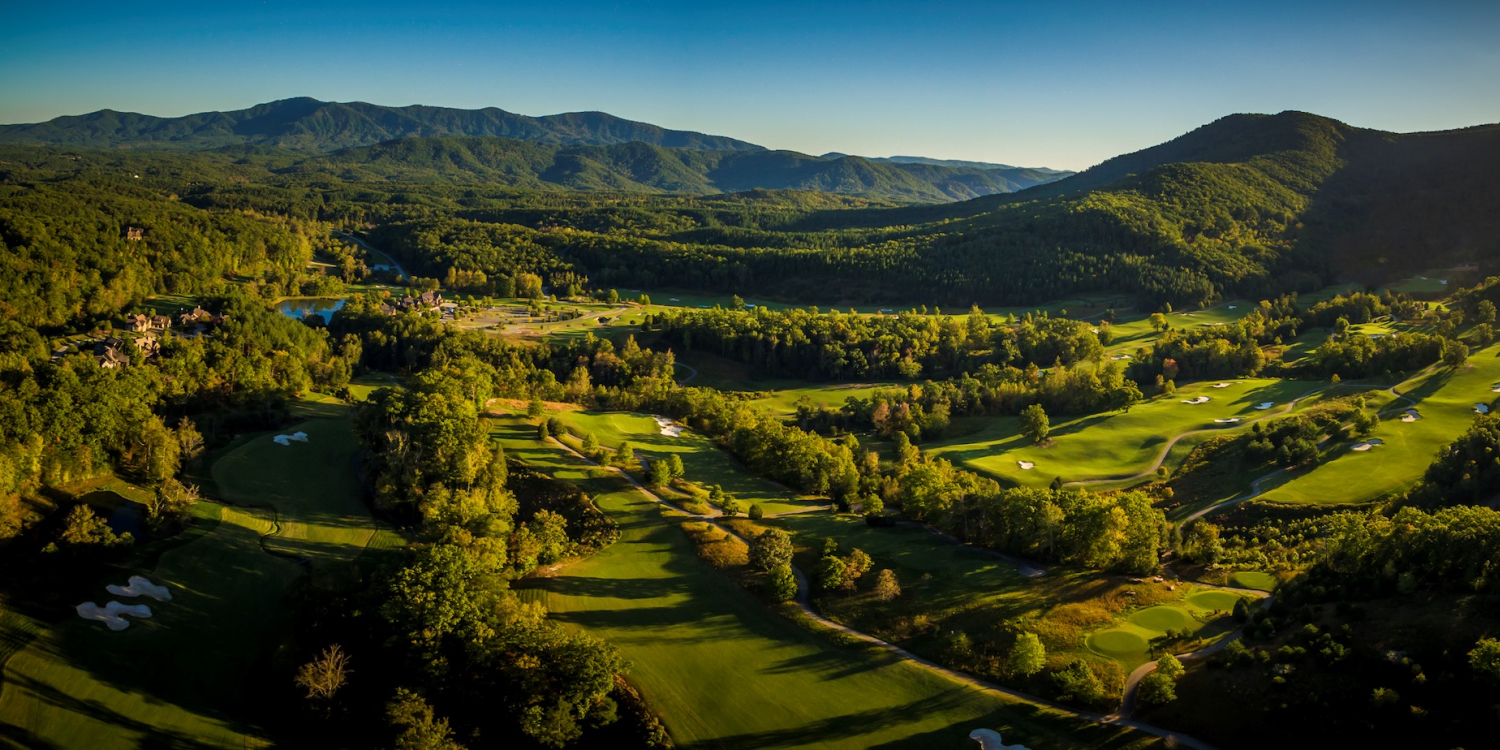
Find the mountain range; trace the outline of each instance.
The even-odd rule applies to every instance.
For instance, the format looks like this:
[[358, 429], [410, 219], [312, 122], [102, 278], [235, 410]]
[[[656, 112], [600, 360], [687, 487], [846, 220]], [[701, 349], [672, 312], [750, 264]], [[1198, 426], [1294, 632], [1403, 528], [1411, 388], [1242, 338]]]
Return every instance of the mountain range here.
[[821, 157], [767, 148], [733, 138], [664, 128], [593, 111], [532, 118], [494, 108], [471, 110], [424, 106], [390, 107], [359, 102], [343, 103], [296, 97], [229, 112], [208, 112], [170, 118], [105, 110], [32, 124], [0, 125], [0, 142], [98, 150], [222, 151], [296, 162], [286, 172], [322, 174], [349, 180], [439, 181], [497, 184], [525, 188], [596, 189], [707, 194], [755, 189], [813, 190], [904, 202], [944, 202], [1017, 191], [1072, 175], [1060, 170], [906, 156], [867, 158], [830, 153]]

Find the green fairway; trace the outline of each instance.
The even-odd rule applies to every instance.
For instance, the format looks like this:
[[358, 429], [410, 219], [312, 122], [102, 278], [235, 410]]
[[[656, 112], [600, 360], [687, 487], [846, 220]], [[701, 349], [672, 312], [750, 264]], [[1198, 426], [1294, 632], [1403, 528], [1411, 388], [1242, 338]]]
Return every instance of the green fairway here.
[[599, 554], [570, 566], [529, 593], [543, 599], [557, 618], [615, 643], [634, 665], [630, 677], [662, 717], [679, 746], [687, 748], [779, 748], [960, 747], [972, 729], [988, 726], [1034, 747], [1095, 747], [1144, 746], [1147, 739], [1124, 729], [1103, 726], [966, 688], [884, 652], [838, 647], [794, 624], [699, 560], [684, 534], [644, 495], [557, 450], [534, 442], [530, 428], [519, 421], [499, 419], [492, 423], [510, 455], [582, 487], [622, 526], [621, 540]]
[[[1129, 411], [1054, 421], [1048, 445], [1032, 445], [1020, 435], [1016, 417], [985, 418], [988, 426], [976, 433], [921, 445], [923, 451], [1018, 485], [1044, 487], [1059, 475], [1066, 482], [1083, 482], [1125, 477], [1148, 471], [1174, 435], [1196, 430], [1224, 431], [1242, 430], [1248, 422], [1279, 410], [1291, 400], [1321, 386], [1317, 383], [1262, 379], [1228, 380], [1229, 386], [1216, 389], [1217, 382], [1204, 382], [1182, 387], [1173, 395], [1160, 397], [1133, 406]], [[1197, 405], [1182, 402], [1204, 396], [1211, 400]], [[1256, 410], [1257, 404], [1270, 401], [1274, 406], [1268, 410]], [[1216, 419], [1236, 419], [1240, 422], [1218, 423]], [[1023, 470], [1021, 461], [1032, 463], [1032, 468]]]
[[701, 434], [685, 429], [676, 437], [664, 436], [652, 416], [625, 412], [570, 411], [558, 414], [559, 418], [582, 434], [592, 432], [602, 446], [614, 448], [627, 441], [638, 451], [649, 458], [664, 457], [675, 452], [683, 461], [686, 479], [704, 486], [721, 485], [726, 492], [746, 505], [753, 503], [760, 504], [766, 513], [781, 513], [805, 509], [818, 504], [809, 502], [771, 482], [753, 475]]
[[1277, 579], [1269, 573], [1254, 571], [1242, 571], [1231, 574], [1229, 578], [1230, 585], [1243, 588], [1269, 592], [1274, 590], [1277, 584]]
[[[1441, 369], [1419, 375], [1396, 388], [1416, 402], [1414, 406], [1407, 402], [1392, 405], [1370, 436], [1383, 442], [1367, 451], [1352, 451], [1348, 442], [1331, 447], [1316, 465], [1279, 475], [1264, 483], [1262, 499], [1274, 502], [1306, 504], [1336, 504], [1369, 502], [1407, 489], [1417, 483], [1440, 449], [1457, 438], [1473, 422], [1475, 403], [1488, 403], [1497, 395], [1491, 390], [1500, 380], [1500, 347], [1493, 346], [1473, 352], [1465, 369], [1455, 373]], [[1409, 407], [1416, 409], [1422, 418], [1412, 422], [1401, 422], [1401, 411]]]
[[[285, 432], [307, 431], [310, 442], [281, 446], [270, 441], [275, 432], [246, 436], [214, 463], [212, 475], [225, 499], [261, 507], [236, 507], [204, 502], [193, 508], [207, 531], [164, 553], [148, 577], [171, 588], [173, 601], [147, 601], [154, 615], [118, 633], [68, 612], [50, 613], [56, 622], [6, 663], [0, 703], [0, 737], [21, 738], [22, 746], [110, 748], [200, 747], [244, 748], [265, 746], [252, 709], [259, 699], [253, 676], [278, 641], [284, 621], [283, 596], [303, 571], [291, 556], [320, 560], [347, 559], [360, 553], [375, 535], [374, 523], [362, 505], [352, 463], [355, 447], [347, 418], [306, 420]], [[123, 583], [129, 572], [75, 593], [77, 601], [108, 602], [104, 583]], [[400, 544], [399, 538], [381, 540], [383, 547]]]
[[1127, 672], [1151, 659], [1150, 642], [1166, 635], [1168, 631], [1190, 634], [1209, 643], [1232, 631], [1234, 622], [1226, 613], [1231, 612], [1240, 596], [1232, 592], [1212, 589], [1200, 589], [1187, 594], [1181, 600], [1154, 605], [1133, 611], [1123, 624], [1093, 632], [1087, 636], [1085, 643], [1089, 650], [1118, 661]]

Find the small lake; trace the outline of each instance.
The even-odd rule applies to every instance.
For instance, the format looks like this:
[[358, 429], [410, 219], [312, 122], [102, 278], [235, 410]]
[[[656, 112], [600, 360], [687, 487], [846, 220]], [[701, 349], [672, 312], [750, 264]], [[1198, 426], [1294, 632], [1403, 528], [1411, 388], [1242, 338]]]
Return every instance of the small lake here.
[[335, 313], [345, 305], [346, 300], [342, 298], [289, 298], [277, 303], [276, 307], [279, 313], [288, 317], [299, 319], [305, 319], [308, 315], [315, 314], [321, 315], [325, 323], [331, 321]]
[[78, 499], [93, 508], [99, 515], [105, 517], [109, 527], [116, 534], [130, 533], [138, 540], [142, 540], [146, 530], [145, 524], [146, 510], [145, 506], [110, 490], [95, 490]]

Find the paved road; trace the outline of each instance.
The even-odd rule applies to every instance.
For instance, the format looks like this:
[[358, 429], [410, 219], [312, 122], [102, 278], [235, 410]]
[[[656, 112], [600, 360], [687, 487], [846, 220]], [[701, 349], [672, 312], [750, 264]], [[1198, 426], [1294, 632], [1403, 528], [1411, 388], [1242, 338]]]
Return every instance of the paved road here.
[[[1119, 714], [1105, 715], [1078, 710], [1052, 703], [1022, 692], [1002, 687], [929, 661], [888, 642], [823, 617], [810, 606], [810, 585], [804, 573], [794, 565], [792, 569], [798, 583], [798, 592], [794, 603], [803, 614], [825, 627], [843, 633], [894, 654], [915, 665], [953, 681], [985, 692], [1041, 706], [1089, 721], [1107, 725], [1127, 727], [1158, 737], [1171, 739], [1177, 746], [1200, 750], [1216, 750], [1213, 746], [1190, 736], [1129, 719]], [[615, 467], [604, 467], [619, 474], [648, 498], [667, 508], [680, 512], [685, 512], [656, 495], [627, 473]], [[692, 518], [704, 521], [718, 530], [747, 544], [747, 540], [716, 522], [719, 516], [716, 509], [713, 516], [687, 514]], [[600, 465], [555, 438], [548, 439], [575, 456], [592, 465]]]
[[698, 376], [698, 371], [693, 367], [676, 361], [676, 366], [681, 367], [689, 371], [690, 374], [686, 377], [678, 381], [678, 385], [685, 385]]
[[330, 233], [356, 243], [368, 251], [384, 257], [388, 260], [397, 273], [406, 278], [411, 277], [393, 256], [378, 249], [369, 244], [364, 240], [352, 234], [339, 231], [334, 231]]

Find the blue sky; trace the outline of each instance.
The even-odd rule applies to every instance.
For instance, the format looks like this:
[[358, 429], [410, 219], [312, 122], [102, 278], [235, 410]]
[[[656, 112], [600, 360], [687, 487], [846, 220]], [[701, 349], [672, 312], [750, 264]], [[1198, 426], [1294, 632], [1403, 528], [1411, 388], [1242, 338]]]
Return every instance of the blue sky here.
[[67, 4], [0, 1], [0, 122], [28, 122], [107, 108], [163, 115], [236, 108], [292, 96], [398, 105], [491, 106], [533, 115], [588, 109], [810, 153], [913, 154], [1076, 169], [1154, 144], [1229, 113], [1307, 110], [1362, 126], [1401, 131], [1444, 129], [1500, 121], [1500, 2], [1082, 2], [646, 3], [610, 2], [450, 3], [434, 9], [419, 3], [236, 2]]

